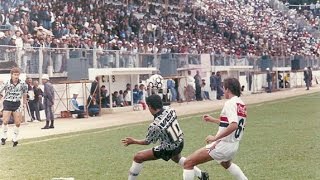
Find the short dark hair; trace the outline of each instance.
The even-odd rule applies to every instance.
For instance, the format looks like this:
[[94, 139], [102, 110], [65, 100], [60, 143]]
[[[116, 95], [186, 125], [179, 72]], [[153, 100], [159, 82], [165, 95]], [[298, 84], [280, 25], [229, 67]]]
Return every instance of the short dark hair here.
[[10, 72], [10, 74], [19, 73], [20, 75], [21, 72], [19, 68], [17, 67], [13, 67]]
[[240, 97], [241, 95], [241, 86], [238, 80], [239, 79], [233, 78], [226, 78], [224, 81], [223, 86], [224, 84], [224, 88], [229, 90], [229, 92], [230, 90], [232, 94], [237, 96]]
[[162, 100], [160, 96], [155, 94], [153, 94], [147, 98], [146, 101], [147, 105], [151, 107], [151, 108], [155, 110], [160, 109], [164, 108], [163, 107], [163, 105]]

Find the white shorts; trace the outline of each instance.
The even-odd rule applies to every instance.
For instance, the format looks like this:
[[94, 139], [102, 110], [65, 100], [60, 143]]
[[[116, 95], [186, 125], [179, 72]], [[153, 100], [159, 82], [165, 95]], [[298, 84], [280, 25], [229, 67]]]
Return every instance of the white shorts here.
[[233, 159], [233, 158], [237, 151], [239, 146], [239, 142], [232, 143], [221, 141], [214, 147], [216, 148], [213, 149], [211, 148], [215, 142], [209, 143], [211, 144], [206, 145], [206, 149], [207, 149], [210, 156], [219, 163], [228, 161]]

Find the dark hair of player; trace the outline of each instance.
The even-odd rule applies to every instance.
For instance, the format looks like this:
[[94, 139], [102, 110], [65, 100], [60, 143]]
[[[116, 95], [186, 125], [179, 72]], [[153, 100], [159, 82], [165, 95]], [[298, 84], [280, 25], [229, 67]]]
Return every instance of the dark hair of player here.
[[224, 81], [224, 88], [230, 90], [232, 94], [237, 96], [240, 97], [241, 95], [241, 86], [238, 80], [239, 79], [233, 78], [226, 78]]
[[13, 68], [12, 68], [10, 72], [12, 74], [17, 73], [21, 74], [19, 73], [21, 72], [19, 68], [15, 67]]
[[164, 108], [163, 107], [163, 104], [160, 96], [155, 94], [154, 94], [150, 96], [146, 99], [147, 106], [148, 105], [150, 107], [155, 110], [160, 109]]

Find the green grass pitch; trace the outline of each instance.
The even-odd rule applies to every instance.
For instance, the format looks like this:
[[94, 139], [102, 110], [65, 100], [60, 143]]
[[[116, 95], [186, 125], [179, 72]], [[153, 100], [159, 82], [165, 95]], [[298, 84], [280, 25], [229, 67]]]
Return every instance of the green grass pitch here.
[[[234, 160], [242, 169], [250, 180], [307, 180], [320, 179], [320, 99], [320, 92], [314, 94], [248, 106], [248, 118], [244, 136], [241, 142], [239, 151]], [[105, 129], [101, 129], [69, 134], [20, 141], [18, 147], [12, 149], [10, 141], [6, 146], [0, 147], [0, 180], [49, 180], [55, 177], [73, 177], [77, 180], [122, 180], [127, 179], [128, 171], [131, 165], [134, 153], [153, 146], [144, 146], [132, 145], [125, 148], [119, 140], [127, 136], [144, 139], [149, 122]], [[180, 117], [180, 125], [185, 135], [185, 147], [181, 155], [186, 156], [205, 145], [204, 139], [209, 134], [216, 134], [217, 125], [206, 123], [200, 120], [200, 115]], [[171, 161], [167, 162], [159, 160], [144, 163], [144, 168], [139, 176], [139, 180], [182, 180], [182, 168]], [[228, 172], [214, 161], [198, 166], [209, 173], [212, 179], [221, 180], [232, 179]], [[219, 112], [212, 112], [213, 116], [218, 116]]]

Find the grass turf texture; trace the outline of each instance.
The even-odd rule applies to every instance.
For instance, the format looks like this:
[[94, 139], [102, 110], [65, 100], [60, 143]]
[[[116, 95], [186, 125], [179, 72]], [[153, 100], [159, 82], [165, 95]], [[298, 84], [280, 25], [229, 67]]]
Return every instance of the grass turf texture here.
[[[249, 105], [248, 110], [248, 118], [244, 136], [238, 153], [234, 161], [241, 167], [249, 179], [268, 179], [273, 180], [294, 179], [298, 180], [305, 179], [320, 179], [319, 162], [320, 136], [319, 132], [320, 126], [320, 113], [319, 109], [320, 101], [320, 93], [261, 104]], [[126, 148], [119, 142], [123, 137], [130, 136], [138, 138], [144, 138], [149, 123], [142, 123], [125, 126], [54, 136], [21, 141], [17, 148], [12, 148], [11, 142], [0, 148], [0, 180], [48, 180], [54, 177], [73, 177], [77, 180], [120, 180], [127, 179], [128, 171], [131, 165], [134, 153], [153, 146], [144, 146], [132, 145]], [[181, 155], [186, 156], [205, 145], [204, 138], [211, 133], [216, 133], [217, 126], [200, 121], [200, 115], [181, 118], [180, 125], [185, 135], [185, 147]], [[182, 179], [182, 169], [176, 163], [159, 160], [144, 163], [144, 168], [139, 176], [140, 180], [177, 180]], [[228, 172], [214, 161], [198, 166], [203, 170], [207, 171], [213, 179], [232, 179]], [[219, 112], [213, 113], [216, 117]]]

